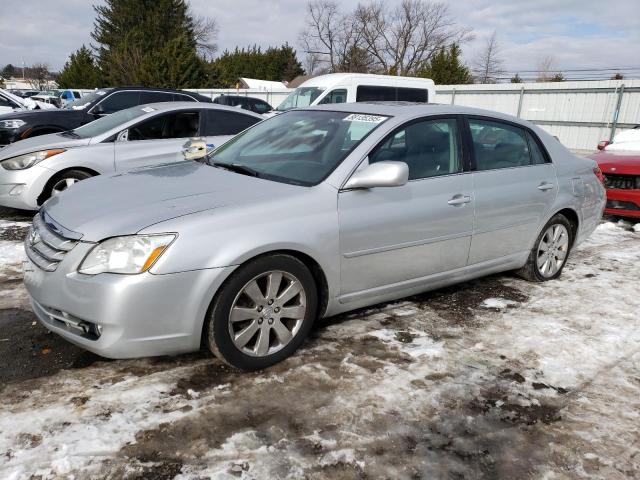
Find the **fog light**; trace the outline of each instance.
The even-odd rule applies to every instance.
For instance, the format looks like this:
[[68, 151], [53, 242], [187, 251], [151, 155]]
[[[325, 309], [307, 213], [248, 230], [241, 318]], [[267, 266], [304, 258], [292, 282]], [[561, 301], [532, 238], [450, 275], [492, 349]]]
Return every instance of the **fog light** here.
[[19, 184], [15, 186], [14, 186], [9, 193], [10, 196], [17, 196], [22, 194], [26, 189], [26, 185], [24, 184]]

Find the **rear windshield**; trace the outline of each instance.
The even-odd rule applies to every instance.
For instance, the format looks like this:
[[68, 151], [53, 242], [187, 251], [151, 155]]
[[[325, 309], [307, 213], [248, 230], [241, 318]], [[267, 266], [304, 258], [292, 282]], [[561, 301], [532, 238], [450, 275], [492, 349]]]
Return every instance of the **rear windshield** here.
[[104, 97], [110, 90], [97, 90], [86, 95], [72, 102], [68, 103], [65, 107], [65, 109], [78, 110], [82, 110], [91, 104]]
[[316, 185], [329, 175], [364, 138], [390, 117], [385, 116], [325, 111], [291, 111], [261, 122], [237, 136], [213, 152], [207, 161], [211, 165], [241, 167], [246, 167], [255, 173], [258, 177], [292, 184], [308, 186]]

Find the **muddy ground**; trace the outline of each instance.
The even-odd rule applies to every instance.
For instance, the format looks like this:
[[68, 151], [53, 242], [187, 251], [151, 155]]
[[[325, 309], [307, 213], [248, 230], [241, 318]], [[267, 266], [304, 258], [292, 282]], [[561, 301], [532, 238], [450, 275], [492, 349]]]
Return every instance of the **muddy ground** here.
[[604, 223], [591, 239], [574, 252], [561, 279], [543, 284], [529, 284], [508, 273], [319, 321], [311, 337], [296, 356], [265, 371], [242, 375], [203, 352], [179, 357], [129, 361], [107, 361], [74, 347], [36, 324], [20, 282], [19, 242], [30, 215], [6, 211], [0, 213], [0, 399], [0, 479], [98, 478], [117, 479], [296, 478], [325, 479], [348, 478], [509, 479], [640, 478], [640, 235], [628, 224]]

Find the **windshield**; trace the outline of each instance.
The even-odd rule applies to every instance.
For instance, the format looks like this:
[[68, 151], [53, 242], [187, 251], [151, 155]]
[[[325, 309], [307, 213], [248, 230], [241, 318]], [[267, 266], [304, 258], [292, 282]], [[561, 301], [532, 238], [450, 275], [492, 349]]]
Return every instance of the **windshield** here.
[[99, 99], [103, 98], [109, 91], [107, 90], [97, 90], [86, 95], [74, 101], [67, 104], [64, 108], [67, 109], [78, 110], [82, 110], [86, 108], [90, 104], [92, 104]]
[[286, 111], [294, 108], [305, 107], [311, 105], [325, 89], [318, 87], [299, 87], [292, 92], [276, 109], [278, 111]]
[[251, 171], [257, 177], [299, 185], [311, 186], [319, 183], [331, 173], [362, 140], [389, 117], [345, 112], [317, 111], [293, 111], [272, 118], [257, 124], [215, 150], [208, 159], [209, 165], [233, 166], [236, 172], [244, 167], [244, 171]]
[[106, 116], [75, 129], [65, 133], [76, 138], [90, 138], [101, 135], [129, 121], [148, 113], [151, 107], [143, 107], [138, 106], [123, 110]]

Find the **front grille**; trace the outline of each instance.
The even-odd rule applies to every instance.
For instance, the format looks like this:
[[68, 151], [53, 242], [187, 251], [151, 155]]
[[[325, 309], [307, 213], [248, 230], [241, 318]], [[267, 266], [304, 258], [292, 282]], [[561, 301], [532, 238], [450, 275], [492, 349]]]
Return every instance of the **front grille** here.
[[623, 210], [636, 211], [640, 211], [640, 206], [637, 205], [631, 202], [626, 201], [614, 200], [608, 200], [606, 206], [607, 209], [612, 210]]
[[640, 189], [640, 176], [634, 175], [605, 174], [605, 184], [606, 188], [611, 189]]
[[45, 223], [40, 212], [35, 217], [25, 240], [25, 251], [30, 260], [37, 266], [43, 270], [50, 272], [55, 271], [58, 265], [64, 258], [67, 253], [75, 247], [78, 241], [66, 238], [55, 232]]

